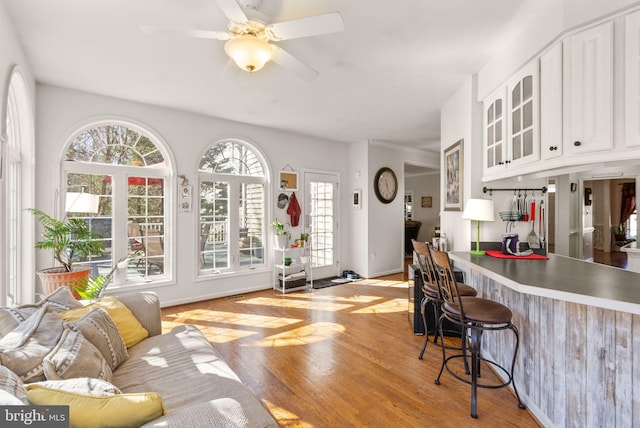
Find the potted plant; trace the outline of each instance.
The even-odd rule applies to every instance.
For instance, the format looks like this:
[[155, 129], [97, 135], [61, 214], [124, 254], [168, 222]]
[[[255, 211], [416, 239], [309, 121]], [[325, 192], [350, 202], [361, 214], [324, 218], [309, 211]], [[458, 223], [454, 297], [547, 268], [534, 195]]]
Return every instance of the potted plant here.
[[288, 245], [289, 233], [284, 230], [284, 224], [277, 219], [272, 222], [271, 226], [273, 227], [275, 234], [275, 243], [276, 247], [282, 249], [286, 249]]
[[127, 255], [119, 260], [106, 275], [99, 275], [95, 277], [90, 276], [85, 280], [81, 280], [74, 284], [73, 285], [73, 290], [78, 294], [81, 299], [88, 300], [94, 300], [100, 298], [111, 282], [115, 271], [120, 268], [126, 268], [129, 259], [131, 255]]
[[92, 231], [89, 225], [85, 220], [78, 218], [64, 218], [60, 220], [54, 218], [40, 210], [31, 208], [29, 211], [36, 215], [43, 228], [41, 240], [36, 243], [36, 249], [51, 250], [54, 258], [61, 266], [44, 269], [38, 272], [43, 288], [43, 293], [48, 294], [62, 286], [68, 286], [76, 297], [80, 297], [74, 288], [74, 284], [78, 285], [88, 280], [91, 268], [87, 267], [76, 268], [72, 265], [79, 258], [83, 258], [93, 255], [104, 255], [104, 246], [100, 236]]
[[309, 235], [310, 234], [302, 232], [304, 233], [301, 233], [300, 237], [296, 242], [297, 247], [302, 248], [304, 248], [309, 238]]
[[618, 225], [614, 231], [614, 238], [616, 242], [626, 241], [626, 230], [625, 225], [621, 223], [621, 224]]

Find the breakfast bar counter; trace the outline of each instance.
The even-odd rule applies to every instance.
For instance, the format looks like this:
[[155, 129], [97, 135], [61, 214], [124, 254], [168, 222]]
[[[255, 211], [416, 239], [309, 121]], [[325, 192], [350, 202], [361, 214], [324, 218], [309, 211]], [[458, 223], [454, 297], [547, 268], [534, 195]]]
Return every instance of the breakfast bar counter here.
[[467, 266], [500, 283], [518, 292], [555, 299], [636, 314], [640, 314], [640, 273], [553, 254], [549, 254], [549, 260], [501, 259], [488, 256], [474, 256], [467, 252], [450, 252], [450, 258], [458, 265]]
[[[466, 252], [451, 252], [450, 257], [457, 268], [465, 272], [465, 282], [478, 290], [478, 296], [498, 301], [511, 309], [514, 323], [520, 331], [520, 345], [514, 375], [518, 391], [531, 412], [546, 427], [640, 427], [640, 274], [616, 268], [550, 254], [548, 260], [499, 259], [488, 256], [474, 256]], [[483, 338], [483, 354], [499, 363], [507, 364], [504, 349], [511, 349], [515, 344], [509, 335], [498, 336], [491, 334]]]

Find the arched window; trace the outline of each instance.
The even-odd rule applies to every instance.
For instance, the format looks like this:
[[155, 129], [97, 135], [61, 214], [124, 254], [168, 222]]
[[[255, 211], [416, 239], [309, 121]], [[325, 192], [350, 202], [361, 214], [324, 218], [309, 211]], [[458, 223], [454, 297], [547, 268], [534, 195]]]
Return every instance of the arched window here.
[[267, 180], [266, 169], [260, 153], [245, 142], [234, 140], [224, 140], [209, 149], [202, 157], [199, 165], [200, 209], [200, 274], [217, 273], [254, 268], [265, 263], [265, 191]]
[[[78, 263], [90, 264], [95, 272], [107, 274], [116, 262], [120, 267], [114, 272], [114, 285], [155, 282], [171, 279], [170, 252], [170, 217], [168, 208], [171, 170], [159, 139], [146, 130], [131, 124], [110, 122], [85, 128], [73, 136], [64, 155], [63, 167], [66, 215], [83, 218], [90, 223], [92, 230], [102, 236], [106, 251], [103, 257], [90, 257]], [[98, 195], [98, 204], [93, 208], [85, 207], [83, 194]]]
[[33, 143], [33, 123], [27, 87], [21, 73], [15, 69], [11, 75], [7, 93], [4, 133], [0, 134], [0, 154], [4, 152], [4, 165], [0, 165], [0, 196], [4, 203], [0, 205], [3, 209], [0, 215], [0, 253], [2, 257], [0, 264], [0, 304], [7, 306], [31, 302], [34, 294], [33, 279], [33, 265], [28, 256], [32, 250], [33, 237], [23, 225], [24, 210], [33, 200], [32, 184], [33, 172], [29, 162], [22, 162], [22, 159], [32, 159]]

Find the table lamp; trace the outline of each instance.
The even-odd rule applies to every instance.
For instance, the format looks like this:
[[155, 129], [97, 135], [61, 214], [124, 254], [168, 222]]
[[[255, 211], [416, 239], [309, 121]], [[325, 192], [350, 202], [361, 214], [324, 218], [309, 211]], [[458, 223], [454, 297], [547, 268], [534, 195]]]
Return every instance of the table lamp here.
[[477, 227], [476, 246], [475, 250], [471, 250], [471, 254], [476, 255], [485, 255], [486, 252], [480, 250], [480, 222], [485, 221], [494, 221], [494, 205], [492, 200], [486, 199], [469, 199], [466, 203], [462, 218], [468, 220], [475, 220], [477, 223]]

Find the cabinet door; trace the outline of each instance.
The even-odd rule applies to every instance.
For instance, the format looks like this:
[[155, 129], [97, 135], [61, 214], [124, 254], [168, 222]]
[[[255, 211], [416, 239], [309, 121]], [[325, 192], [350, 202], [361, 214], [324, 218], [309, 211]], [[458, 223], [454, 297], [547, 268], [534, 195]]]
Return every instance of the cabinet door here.
[[640, 146], [640, 12], [635, 12], [625, 17], [625, 85], [624, 89], [625, 99], [625, 146]]
[[569, 37], [565, 42], [565, 108], [565, 148], [566, 152], [575, 154], [600, 150], [612, 149], [613, 143], [613, 92], [612, 88], [613, 76], [613, 55], [612, 36], [613, 24], [609, 22], [581, 32]]
[[540, 157], [544, 160], [551, 159], [562, 155], [562, 136], [563, 128], [562, 121], [563, 117], [562, 106], [562, 79], [563, 75], [562, 64], [562, 44], [559, 43], [541, 55], [540, 62]]
[[506, 115], [505, 90], [503, 88], [493, 94], [484, 101], [484, 175], [489, 175], [504, 170], [506, 158]]
[[539, 140], [539, 116], [538, 61], [534, 60], [510, 80], [508, 87], [508, 122], [507, 155], [506, 163], [510, 168], [530, 162], [538, 160], [540, 151]]

